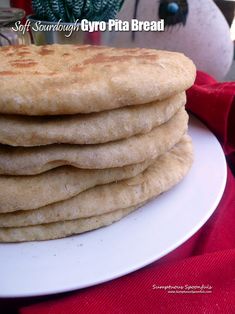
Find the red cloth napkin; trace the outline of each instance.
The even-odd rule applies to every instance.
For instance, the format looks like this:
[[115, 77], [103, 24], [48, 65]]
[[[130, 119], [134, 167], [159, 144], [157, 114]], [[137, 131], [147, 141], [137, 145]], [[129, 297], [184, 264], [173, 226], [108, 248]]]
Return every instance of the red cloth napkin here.
[[[228, 168], [228, 178], [225, 193], [214, 215], [199, 232], [179, 248], [164, 258], [134, 273], [104, 284], [74, 292], [68, 295], [59, 298], [51, 297], [49, 301], [21, 308], [20, 314], [38, 314], [87, 313], [150, 313], [189, 313], [193, 314], [204, 313], [235, 313], [235, 179], [230, 168]], [[214, 79], [203, 73], [198, 73], [196, 83], [188, 92], [188, 101], [187, 108], [204, 121], [220, 140], [231, 167], [235, 170], [235, 83], [217, 83]], [[168, 293], [175, 289], [179, 291], [183, 289], [203, 291], [209, 293]], [[165, 285], [165, 289], [158, 288]], [[199, 286], [197, 289], [191, 286]]]

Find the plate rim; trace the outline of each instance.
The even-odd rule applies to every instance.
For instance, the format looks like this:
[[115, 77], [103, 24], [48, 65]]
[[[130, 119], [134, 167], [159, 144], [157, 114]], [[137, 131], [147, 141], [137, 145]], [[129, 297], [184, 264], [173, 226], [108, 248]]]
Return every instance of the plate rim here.
[[85, 284], [79, 285], [79, 283], [71, 284], [67, 287], [55, 289], [51, 289], [47, 290], [46, 288], [42, 291], [31, 292], [15, 293], [9, 294], [9, 292], [5, 294], [0, 290], [0, 298], [8, 299], [15, 298], [37, 297], [48, 296], [56, 294], [60, 294], [73, 291], [95, 286], [121, 277], [131, 273], [139, 270], [155, 262], [165, 256], [179, 247], [193, 236], [209, 219], [213, 214], [217, 208], [222, 197], [223, 196], [227, 181], [227, 165], [225, 156], [221, 145], [216, 137], [208, 128], [208, 127], [197, 118], [194, 115], [190, 114], [190, 125], [192, 121], [196, 121], [196, 125], [202, 125], [203, 129], [207, 130], [210, 134], [216, 141], [220, 149], [220, 153], [223, 158], [223, 168], [224, 173], [223, 178], [221, 182], [221, 189], [213, 203], [214, 204], [210, 206], [210, 210], [208, 210], [203, 218], [195, 224], [193, 228], [177, 241], [173, 244], [161, 252], [157, 257], [155, 256], [145, 259], [145, 262], [140, 262], [135, 264], [135, 266], [128, 265], [125, 270], [121, 270], [117, 272], [112, 276], [107, 275], [107, 277], [104, 276], [102, 279], [94, 280], [92, 283], [88, 282]]

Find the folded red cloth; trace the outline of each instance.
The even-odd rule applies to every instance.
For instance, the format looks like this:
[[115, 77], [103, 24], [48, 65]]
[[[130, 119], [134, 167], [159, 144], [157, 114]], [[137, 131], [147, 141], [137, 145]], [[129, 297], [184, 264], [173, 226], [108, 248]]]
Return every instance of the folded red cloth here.
[[235, 99], [235, 82], [217, 83], [212, 77], [199, 71], [195, 84], [188, 92], [188, 99], [187, 108], [202, 120], [217, 137], [220, 141], [226, 155], [231, 162], [231, 167], [235, 168]]
[[[95, 313], [181, 313], [235, 313], [235, 179], [228, 167], [228, 178], [225, 192], [218, 208], [213, 216], [200, 231], [179, 248], [164, 258], [139, 271], [107, 283], [75, 292], [57, 299], [53, 297], [49, 301], [22, 308], [20, 314], [41, 314], [84, 313], [88, 312]], [[235, 168], [235, 83], [217, 83], [214, 79], [203, 73], [198, 73], [196, 83], [188, 92], [188, 101], [187, 108], [201, 119], [216, 134], [222, 145], [231, 167]], [[169, 293], [176, 288], [179, 291], [183, 289], [190, 290], [198, 289], [196, 294], [179, 294]], [[199, 286], [196, 288], [191, 286]]]

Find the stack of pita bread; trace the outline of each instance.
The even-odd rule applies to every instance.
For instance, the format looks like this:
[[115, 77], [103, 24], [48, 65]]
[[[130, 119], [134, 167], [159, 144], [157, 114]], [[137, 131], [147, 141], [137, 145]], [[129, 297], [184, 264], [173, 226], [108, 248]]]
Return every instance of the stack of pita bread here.
[[59, 45], [37, 47], [33, 46], [4, 47], [0, 49], [0, 216], [0, 242], [15, 242], [54, 239], [80, 233], [113, 223], [177, 184], [187, 173], [192, 163], [193, 157], [191, 140], [187, 134], [188, 116], [184, 108], [186, 101], [185, 91], [193, 84], [195, 77], [195, 68], [192, 62], [182, 54], [170, 52], [145, 49], [120, 49], [91, 46]]

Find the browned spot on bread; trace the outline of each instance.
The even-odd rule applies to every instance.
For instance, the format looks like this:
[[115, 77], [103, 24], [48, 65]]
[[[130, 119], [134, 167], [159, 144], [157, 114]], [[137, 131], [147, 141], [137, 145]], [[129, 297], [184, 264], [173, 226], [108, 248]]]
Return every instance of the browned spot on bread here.
[[24, 45], [19, 45], [15, 46], [12, 46], [13, 50], [19, 50], [24, 49], [28, 49], [28, 46]]
[[45, 72], [35, 71], [31, 71], [26, 74], [35, 75], [41, 76], [39, 75], [52, 76], [57, 74], [57, 73], [52, 71], [50, 72]]
[[17, 55], [20, 56], [26, 56], [32, 54], [28, 51], [20, 51], [22, 52], [18, 52]]
[[3, 46], [5, 47], [1, 47], [1, 50], [6, 52], [12, 49], [12, 47], [10, 46]]
[[71, 71], [74, 72], [81, 72], [86, 68], [83, 66], [76, 65], [72, 67], [71, 66]]
[[107, 56], [104, 54], [100, 53], [84, 61], [83, 64], [86, 65], [93, 64], [111, 62], [122, 62], [129, 61], [135, 59], [140, 59], [144, 61], [148, 60], [149, 61], [154, 61], [158, 58], [157, 57], [156, 55], [149, 55], [151, 54], [132, 56], [134, 55], [129, 55], [111, 56]]
[[24, 63], [27, 62], [25, 63], [30, 62], [37, 62], [31, 59], [24, 59], [18, 60], [20, 59], [15, 59], [9, 62], [10, 64], [20, 62], [20, 63]]
[[54, 53], [54, 50], [45, 48], [43, 48], [37, 53], [42, 56], [49, 55]]
[[15, 64], [14, 66], [17, 68], [26, 68], [31, 67], [37, 65], [37, 63], [36, 62], [33, 62], [29, 63], [21, 63], [23, 64], [19, 63]]
[[0, 71], [0, 76], [6, 76], [13, 75], [17, 75], [18, 73], [19, 72], [7, 71]]
[[6, 55], [7, 57], [11, 57], [15, 55], [14, 53], [7, 53]]
[[26, 59], [24, 60], [14, 60], [11, 62], [10, 63], [13, 67], [20, 68], [26, 68], [30, 67], [35, 66], [39, 63], [30, 59]]
[[11, 51], [12, 53], [16, 50], [28, 50], [29, 48], [29, 46], [23, 45], [18, 45], [16, 46], [4, 46], [0, 48], [2, 50], [0, 51], [6, 52]]
[[[43, 72], [35, 71], [31, 71], [27, 73], [20, 73], [22, 75], [26, 74], [35, 75], [41, 75], [52, 76], [58, 74], [55, 72]], [[20, 72], [14, 71], [16, 72], [12, 71], [0, 71], [0, 76], [6, 76], [15, 75], [19, 75], [19, 73]]]
[[64, 53], [63, 56], [70, 56], [70, 54], [68, 53]]

